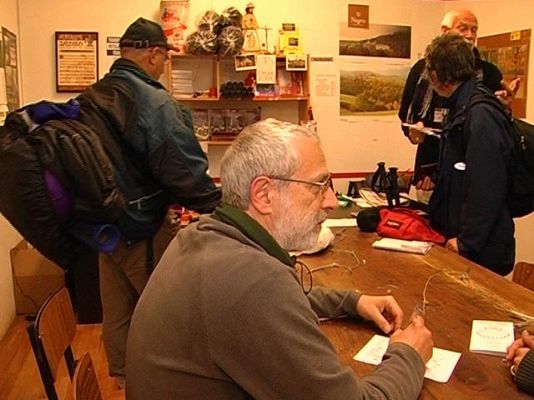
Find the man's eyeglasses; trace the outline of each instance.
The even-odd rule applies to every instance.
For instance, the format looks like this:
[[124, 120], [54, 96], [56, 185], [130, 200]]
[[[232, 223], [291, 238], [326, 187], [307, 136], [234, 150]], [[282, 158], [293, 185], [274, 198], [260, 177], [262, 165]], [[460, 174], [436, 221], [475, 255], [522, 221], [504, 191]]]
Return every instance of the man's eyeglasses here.
[[165, 61], [167, 61], [171, 60], [171, 57], [167, 49], [165, 49], [161, 47], [156, 47], [157, 51], [161, 53], [165, 56]]
[[319, 182], [300, 179], [293, 178], [271, 177], [271, 179], [283, 181], [288, 182], [292, 182], [310, 185], [312, 186], [319, 187], [320, 191], [321, 195], [326, 193], [328, 189], [332, 187], [332, 179], [331, 175], [328, 175], [327, 179]]

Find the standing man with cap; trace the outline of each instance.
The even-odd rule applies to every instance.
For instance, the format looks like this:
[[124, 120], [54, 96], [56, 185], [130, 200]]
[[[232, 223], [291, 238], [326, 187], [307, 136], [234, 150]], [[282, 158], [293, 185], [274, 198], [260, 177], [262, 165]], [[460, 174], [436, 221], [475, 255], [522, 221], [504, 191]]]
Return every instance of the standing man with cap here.
[[120, 40], [121, 57], [113, 63], [108, 74], [78, 97], [82, 110], [82, 120], [96, 131], [113, 164], [117, 181], [125, 199], [124, 211], [117, 223], [123, 240], [113, 252], [99, 255], [100, 284], [103, 312], [103, 338], [109, 365], [109, 375], [116, 376], [120, 386], [124, 385], [126, 343], [132, 313], [153, 269], [175, 233], [167, 216], [169, 204], [176, 203], [199, 212], [211, 212], [220, 201], [220, 193], [207, 173], [208, 162], [194, 135], [191, 113], [174, 99], [158, 81], [169, 58], [168, 51], [174, 49], [169, 45], [160, 25], [140, 17], [128, 27]]

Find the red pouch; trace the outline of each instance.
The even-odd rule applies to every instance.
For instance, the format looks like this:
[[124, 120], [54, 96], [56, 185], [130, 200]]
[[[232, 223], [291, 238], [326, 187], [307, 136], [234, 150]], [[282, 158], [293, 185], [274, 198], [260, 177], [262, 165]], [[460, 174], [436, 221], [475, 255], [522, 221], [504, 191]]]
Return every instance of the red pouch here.
[[445, 237], [431, 228], [428, 221], [414, 210], [401, 208], [388, 209], [384, 208], [379, 211], [380, 215], [380, 221], [377, 228], [377, 232], [380, 236], [406, 240], [430, 241], [435, 243], [442, 244], [446, 241]]

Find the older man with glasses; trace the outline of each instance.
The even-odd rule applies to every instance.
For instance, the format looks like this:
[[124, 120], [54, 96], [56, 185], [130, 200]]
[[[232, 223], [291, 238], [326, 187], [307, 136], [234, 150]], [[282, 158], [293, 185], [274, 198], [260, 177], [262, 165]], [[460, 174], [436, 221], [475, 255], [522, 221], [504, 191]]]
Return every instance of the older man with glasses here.
[[[403, 124], [402, 128], [403, 132], [410, 142], [418, 146], [416, 154], [414, 184], [419, 189], [432, 190], [439, 156], [439, 135], [449, 112], [444, 100], [439, 94], [432, 90], [425, 72], [425, 59], [420, 59], [410, 70], [404, 89], [398, 116]], [[519, 87], [519, 79], [514, 80], [508, 85], [497, 67], [491, 63], [481, 59], [476, 46], [476, 42], [478, 31], [478, 20], [474, 13], [469, 10], [460, 9], [449, 11], [443, 18], [441, 24], [441, 32], [445, 34], [451, 32], [459, 34], [468, 44], [472, 50], [475, 62], [476, 79], [501, 98], [503, 102], [510, 103], [513, 96]], [[430, 131], [424, 128], [431, 128], [430, 132], [435, 134], [425, 134]]]
[[[181, 231], [168, 247], [141, 297], [133, 317], [128, 343], [126, 399], [254, 399], [329, 400], [368, 399], [415, 400], [421, 390], [425, 366], [432, 353], [432, 340], [422, 316], [416, 316], [404, 330], [400, 329], [404, 314], [392, 296], [368, 296], [357, 292], [302, 286], [295, 273], [295, 261], [287, 251], [307, 249], [317, 241], [321, 225], [328, 211], [338, 206], [330, 184], [331, 180], [317, 134], [301, 126], [268, 118], [244, 129], [223, 157], [221, 164], [223, 203], [213, 214]], [[382, 331], [391, 335], [389, 347], [382, 363], [374, 373], [359, 380], [350, 368], [341, 366], [335, 350], [319, 326], [319, 317], [335, 318], [343, 315], [374, 321]]]
[[131, 315], [152, 270], [176, 232], [167, 217], [169, 204], [175, 203], [200, 212], [211, 212], [220, 201], [220, 193], [207, 173], [208, 162], [193, 133], [192, 117], [189, 110], [178, 103], [165, 89], [158, 80], [162, 74], [172, 46], [168, 43], [161, 27], [156, 23], [140, 17], [127, 28], [120, 40], [121, 57], [113, 63], [108, 74], [78, 97], [82, 108], [82, 120], [100, 136], [101, 142], [113, 163], [118, 184], [125, 198], [124, 211], [116, 223], [121, 233], [122, 242], [113, 252], [100, 255], [100, 286], [103, 310], [103, 338], [108, 360], [110, 375], [117, 377], [120, 386], [124, 384], [126, 344]]

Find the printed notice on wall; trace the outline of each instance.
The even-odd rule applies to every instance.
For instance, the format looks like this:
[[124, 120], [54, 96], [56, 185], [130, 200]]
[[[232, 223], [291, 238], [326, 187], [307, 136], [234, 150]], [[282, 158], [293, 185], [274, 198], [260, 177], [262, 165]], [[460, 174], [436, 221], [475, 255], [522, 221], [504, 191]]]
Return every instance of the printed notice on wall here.
[[4, 57], [4, 52], [3, 41], [0, 37], [0, 125], [3, 125], [8, 112], [9, 112], [7, 105], [7, 97], [5, 81]]
[[321, 97], [333, 97], [335, 93], [335, 87], [337, 76], [336, 74], [317, 74], [315, 77], [315, 95]]
[[108, 36], [106, 39], [106, 52], [107, 56], [120, 57], [120, 48], [119, 44], [120, 40], [120, 37], [116, 36]]
[[276, 84], [276, 55], [256, 55], [256, 66], [257, 84]]
[[98, 80], [98, 33], [94, 32], [55, 32], [56, 50], [56, 88], [57, 92], [80, 92]]

